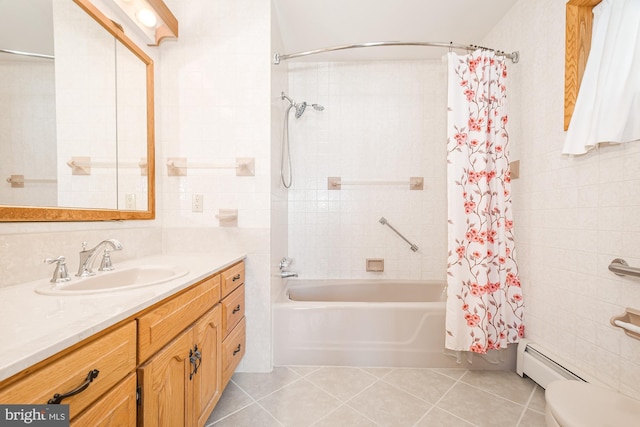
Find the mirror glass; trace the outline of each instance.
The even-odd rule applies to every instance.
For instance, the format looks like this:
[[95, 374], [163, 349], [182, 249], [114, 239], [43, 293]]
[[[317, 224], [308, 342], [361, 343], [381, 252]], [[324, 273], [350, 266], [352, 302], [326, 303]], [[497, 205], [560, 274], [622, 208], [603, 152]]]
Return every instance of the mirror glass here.
[[57, 220], [148, 219], [153, 217], [153, 147], [153, 64], [150, 58], [126, 37], [120, 28], [111, 22], [87, 0], [0, 0], [0, 51], [0, 77], [4, 83], [0, 87], [0, 206], [0, 220], [7, 221]]

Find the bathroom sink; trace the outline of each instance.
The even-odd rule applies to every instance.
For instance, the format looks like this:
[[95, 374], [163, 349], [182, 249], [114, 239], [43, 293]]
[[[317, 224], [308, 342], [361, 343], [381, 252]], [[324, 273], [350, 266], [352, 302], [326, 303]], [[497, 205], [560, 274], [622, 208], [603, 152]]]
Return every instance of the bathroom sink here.
[[97, 272], [96, 275], [84, 278], [78, 278], [74, 277], [71, 281], [59, 284], [49, 283], [38, 287], [34, 290], [38, 293], [46, 295], [79, 295], [103, 293], [132, 289], [154, 285], [166, 282], [183, 276], [189, 273], [187, 269], [175, 266], [164, 266], [147, 265], [106, 272]]

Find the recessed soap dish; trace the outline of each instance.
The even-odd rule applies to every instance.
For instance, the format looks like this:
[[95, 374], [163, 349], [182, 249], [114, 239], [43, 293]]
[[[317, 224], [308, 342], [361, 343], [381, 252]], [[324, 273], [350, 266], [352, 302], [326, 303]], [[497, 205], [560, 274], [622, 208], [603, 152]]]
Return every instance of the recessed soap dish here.
[[640, 340], [640, 311], [632, 308], [626, 308], [624, 315], [612, 318], [610, 323], [614, 326], [619, 327], [623, 329], [626, 335]]

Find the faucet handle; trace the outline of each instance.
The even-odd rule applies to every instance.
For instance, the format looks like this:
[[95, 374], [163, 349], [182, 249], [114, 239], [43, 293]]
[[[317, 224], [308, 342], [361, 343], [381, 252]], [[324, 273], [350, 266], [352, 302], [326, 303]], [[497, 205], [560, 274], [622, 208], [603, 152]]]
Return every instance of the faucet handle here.
[[107, 248], [105, 248], [105, 249], [99, 270], [100, 271], [109, 271], [114, 270], [114, 268], [111, 261], [110, 254], [111, 251]]
[[84, 241], [81, 243], [82, 247], [82, 251], [86, 251], [87, 249], [87, 245], [89, 244], [85, 241]]
[[280, 270], [284, 270], [285, 268], [289, 267], [292, 261], [293, 260], [286, 257], [283, 257], [280, 262], [279, 265]]
[[52, 279], [49, 281], [52, 283], [58, 283], [70, 281], [71, 279], [69, 276], [64, 256], [60, 256], [57, 258], [47, 258], [43, 260], [44, 263], [51, 264], [56, 263], [56, 267], [53, 274]]

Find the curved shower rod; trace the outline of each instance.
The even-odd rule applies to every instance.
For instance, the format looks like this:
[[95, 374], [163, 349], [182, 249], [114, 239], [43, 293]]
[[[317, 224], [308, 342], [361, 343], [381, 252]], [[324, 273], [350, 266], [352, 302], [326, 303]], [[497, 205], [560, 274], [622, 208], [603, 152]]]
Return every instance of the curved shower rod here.
[[55, 57], [51, 55], [42, 54], [36, 53], [26, 52], [0, 48], [0, 53], [14, 54], [15, 55], [26, 56], [39, 58], [48, 59], [55, 59]]
[[383, 46], [419, 46], [438, 47], [452, 49], [461, 49], [469, 51], [480, 49], [493, 51], [512, 60], [513, 64], [519, 62], [520, 56], [519, 52], [515, 51], [510, 53], [481, 46], [475, 45], [467, 45], [439, 42], [410, 42], [388, 41], [371, 42], [337, 46], [307, 51], [288, 54], [283, 54], [275, 53], [273, 59], [273, 64], [278, 65], [282, 61], [310, 55], [355, 48], [361, 48]]

